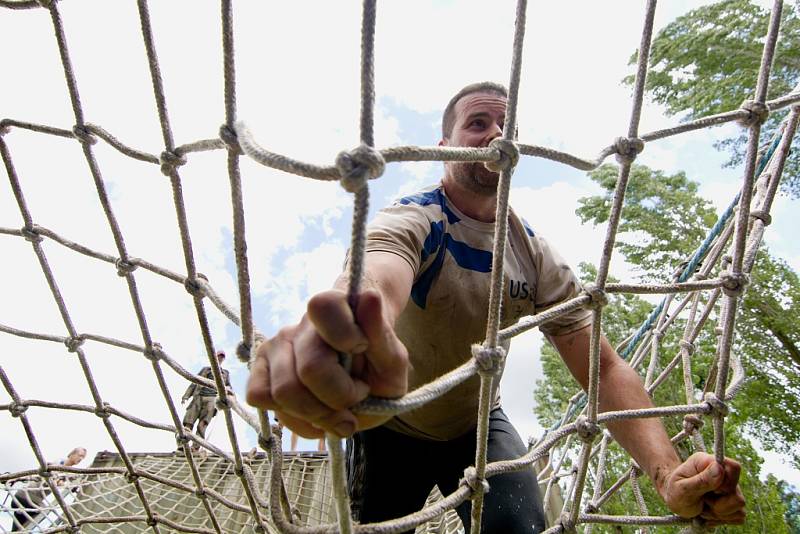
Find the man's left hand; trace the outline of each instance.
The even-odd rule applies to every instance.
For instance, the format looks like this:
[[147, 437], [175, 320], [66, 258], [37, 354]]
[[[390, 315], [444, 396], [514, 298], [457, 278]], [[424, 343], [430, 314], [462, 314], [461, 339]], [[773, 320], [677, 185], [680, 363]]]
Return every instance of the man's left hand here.
[[708, 526], [715, 526], [723, 524], [743, 524], [745, 519], [745, 501], [738, 484], [741, 465], [734, 460], [727, 458], [720, 465], [713, 456], [705, 453], [695, 453], [668, 475], [661, 489], [661, 494], [668, 507], [679, 516], [687, 518], [701, 517], [706, 520]]

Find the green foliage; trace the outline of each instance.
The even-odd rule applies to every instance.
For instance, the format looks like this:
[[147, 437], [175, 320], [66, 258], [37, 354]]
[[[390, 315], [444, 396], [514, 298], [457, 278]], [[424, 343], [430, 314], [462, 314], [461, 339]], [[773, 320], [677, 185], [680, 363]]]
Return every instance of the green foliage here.
[[800, 534], [800, 494], [797, 489], [790, 486], [787, 482], [776, 479], [770, 475], [768, 478], [772, 483], [776, 485], [779, 493], [786, 509], [785, 516], [786, 521], [790, 534]]
[[[746, 436], [758, 435], [763, 446], [783, 453], [799, 464], [800, 422], [796, 415], [800, 410], [800, 361], [797, 357], [800, 340], [800, 278], [786, 263], [761, 250], [740, 308], [734, 350], [741, 358], [749, 381], [731, 404], [732, 411], [726, 422], [726, 454], [740, 460], [743, 466], [741, 485], [748, 503], [748, 522], [742, 527], [719, 528], [717, 532], [771, 532], [793, 534], [792, 523], [783, 517], [797, 517], [796, 502], [781, 481], [771, 478], [759, 480], [762, 460]], [[703, 240], [716, 219], [709, 203], [697, 195], [697, 185], [681, 173], [671, 176], [640, 166], [633, 166], [621, 218], [618, 248], [629, 262], [642, 269], [642, 279], [660, 281], [671, 279], [676, 267], [690, 255]], [[717, 338], [709, 321], [696, 340], [688, 395], [679, 369], [669, 375], [653, 393], [656, 405], [671, 405], [695, 402], [705, 388], [716, 350]], [[554, 348], [545, 344], [541, 356], [545, 378], [538, 382], [535, 394], [537, 415], [543, 425], [549, 426], [559, 419], [577, 387]], [[603, 330], [613, 345], [618, 345], [644, 321], [653, 305], [638, 296], [613, 294], [603, 312]], [[603, 195], [582, 199], [577, 211], [584, 222], [601, 223], [607, 222], [617, 169], [612, 165], [606, 165], [589, 174], [605, 191]], [[678, 318], [662, 340], [659, 361], [654, 377], [679, 353], [679, 340], [686, 324], [684, 318]], [[631, 467], [627, 456], [614, 444], [609, 457], [609, 474], [604, 483], [606, 489]], [[630, 513], [636, 505], [631, 490], [627, 488], [603, 506], [603, 513], [615, 514]], [[645, 476], [640, 482], [651, 514], [668, 513]], [[581, 264], [579, 274], [583, 281], [593, 281], [597, 273], [593, 265]], [[671, 436], [682, 428], [682, 418], [666, 418], [664, 422]], [[685, 441], [677, 449], [684, 458], [693, 452], [691, 444]], [[597, 526], [595, 532], [634, 532], [609, 526]], [[704, 428], [705, 442], [710, 445], [713, 438], [710, 428]], [[679, 532], [680, 528], [660, 527], [659, 532]], [[698, 310], [706, 304], [701, 300]]]
[[[747, 0], [724, 0], [717, 3], [695, 9], [678, 18], [657, 33], [652, 43], [646, 89], [653, 100], [664, 105], [668, 113], [682, 115], [683, 119], [690, 120], [738, 108], [744, 100], [754, 98], [764, 39], [767, 32], [769, 12]], [[768, 100], [790, 92], [800, 80], [800, 18], [786, 2], [782, 14], [781, 30], [768, 86]], [[800, 139], [796, 138], [784, 174], [783, 189], [795, 197], [800, 197]], [[728, 165], [733, 166], [741, 163], [746, 145], [747, 130], [743, 130], [739, 136], [722, 141], [718, 147], [729, 151], [731, 155]], [[771, 138], [780, 122], [787, 113], [785, 109], [771, 114], [762, 128], [762, 140]], [[633, 75], [623, 81], [633, 83]], [[636, 62], [637, 54], [633, 54], [631, 64]]]

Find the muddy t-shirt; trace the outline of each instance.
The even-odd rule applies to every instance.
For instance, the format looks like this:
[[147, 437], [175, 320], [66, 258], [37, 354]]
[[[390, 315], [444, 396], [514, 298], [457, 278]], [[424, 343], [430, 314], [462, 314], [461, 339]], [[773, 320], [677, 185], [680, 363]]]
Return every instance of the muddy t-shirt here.
[[[461, 213], [449, 200], [440, 184], [400, 199], [378, 213], [368, 228], [366, 250], [394, 253], [407, 261], [415, 274], [409, 302], [395, 323], [397, 335], [407, 347], [412, 367], [409, 373], [409, 389], [414, 389], [465, 363], [471, 356], [471, 345], [483, 341], [485, 337], [492, 261], [494, 223], [480, 222]], [[580, 283], [570, 268], [548, 243], [512, 212], [504, 261], [504, 286], [501, 321], [501, 329], [511, 325], [519, 319], [578, 295], [581, 290]], [[394, 418], [386, 424], [388, 428], [416, 437], [437, 440], [454, 439], [475, 427], [477, 419], [479, 378], [475, 376], [422, 407]], [[550, 335], [568, 334], [591, 323], [591, 313], [580, 308], [540, 326], [541, 331]], [[495, 402], [500, 401], [495, 390]]]

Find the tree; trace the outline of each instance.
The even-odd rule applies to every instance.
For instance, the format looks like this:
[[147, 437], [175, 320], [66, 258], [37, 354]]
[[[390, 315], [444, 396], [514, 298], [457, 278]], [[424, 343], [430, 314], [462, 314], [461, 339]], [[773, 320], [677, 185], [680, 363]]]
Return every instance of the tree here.
[[[746, 474], [741, 484], [748, 500], [749, 517], [745, 532], [791, 532], [782, 516], [787, 506], [781, 500], [780, 481], [758, 479], [762, 461], [748, 436], [758, 435], [762, 446], [793, 456], [795, 463], [799, 463], [800, 424], [794, 414], [800, 413], [800, 363], [795, 358], [800, 335], [795, 319], [800, 311], [800, 280], [787, 264], [762, 249], [741, 305], [734, 350], [741, 358], [748, 377], [747, 384], [732, 403], [732, 412], [726, 420], [726, 445], [729, 455], [741, 459]], [[638, 165], [633, 165], [620, 222], [617, 248], [638, 270], [643, 281], [664, 281], [672, 278], [675, 270], [701, 242], [716, 219], [711, 204], [697, 195], [697, 185], [681, 173], [670, 175]], [[545, 379], [536, 384], [536, 412], [543, 425], [548, 426], [558, 420], [576, 388], [554, 349], [546, 344], [542, 350], [542, 362]], [[640, 326], [652, 308], [652, 304], [634, 295], [613, 294], [603, 314], [603, 331], [615, 347]], [[608, 219], [617, 171], [615, 165], [607, 164], [589, 174], [605, 190], [604, 194], [582, 199], [577, 212], [584, 222], [603, 223]], [[695, 342], [697, 349], [693, 358], [693, 384], [695, 392], [702, 391], [714, 358], [717, 337], [709, 323]], [[657, 405], [673, 405], [687, 403], [680, 373], [673, 373], [653, 395]], [[680, 318], [661, 341], [665, 360], [678, 353], [680, 335], [686, 322]], [[610, 463], [612, 473], [606, 483], [606, 487], [629, 467], [629, 462], [619, 449], [612, 448]], [[648, 482], [642, 484], [651, 513], [667, 513]], [[622, 500], [609, 502], [608, 513], [622, 513], [626, 502], [632, 502], [632, 496], [623, 494]], [[582, 279], [593, 282], [597, 272], [592, 265], [582, 264], [580, 270]], [[681, 429], [681, 418], [669, 418], [664, 422], [672, 436]], [[687, 442], [678, 448], [684, 457], [692, 453]], [[711, 443], [710, 429], [704, 429], [706, 443]]]
[[[724, 0], [717, 3], [695, 9], [678, 18], [658, 32], [652, 43], [646, 89], [653, 101], [664, 105], [668, 114], [682, 114], [682, 119], [690, 120], [738, 108], [744, 100], [754, 98], [764, 39], [767, 32], [769, 12], [747, 0]], [[790, 92], [800, 81], [800, 19], [787, 3], [782, 12], [781, 32], [770, 77], [768, 100]], [[795, 138], [794, 149], [787, 162], [783, 191], [800, 198], [800, 139]], [[722, 141], [717, 147], [730, 152], [729, 166], [740, 165], [746, 147], [747, 131], [743, 129], [740, 135]], [[772, 114], [762, 128], [762, 140], [770, 139], [787, 113], [786, 109]], [[634, 53], [630, 63], [635, 63], [638, 54]], [[633, 75], [623, 81], [633, 83]]]
[[[788, 455], [800, 467], [800, 421], [795, 415], [800, 412], [800, 327], [796, 319], [800, 314], [800, 277], [782, 260], [771, 256], [763, 247], [751, 275], [751, 280], [740, 307], [734, 349], [741, 357], [748, 376], [748, 384], [738, 397], [732, 420], [758, 435], [766, 448]], [[697, 185], [680, 172], [672, 176], [635, 164], [632, 169], [619, 228], [618, 248], [629, 263], [641, 270], [641, 278], [646, 281], [665, 281], [671, 279], [675, 268], [695, 250], [715, 221], [711, 204], [697, 195]], [[613, 164], [606, 164], [588, 175], [604, 188], [604, 195], [581, 199], [577, 212], [583, 222], [602, 223], [608, 219], [617, 169]]]

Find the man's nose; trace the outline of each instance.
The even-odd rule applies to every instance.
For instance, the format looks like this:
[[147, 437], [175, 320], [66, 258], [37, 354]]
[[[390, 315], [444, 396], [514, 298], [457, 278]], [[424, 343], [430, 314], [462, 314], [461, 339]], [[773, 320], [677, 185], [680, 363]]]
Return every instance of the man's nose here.
[[496, 123], [494, 123], [489, 129], [486, 136], [485, 141], [485, 146], [488, 146], [490, 142], [494, 140], [495, 138], [502, 137], [503, 131], [502, 127]]

